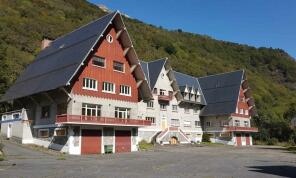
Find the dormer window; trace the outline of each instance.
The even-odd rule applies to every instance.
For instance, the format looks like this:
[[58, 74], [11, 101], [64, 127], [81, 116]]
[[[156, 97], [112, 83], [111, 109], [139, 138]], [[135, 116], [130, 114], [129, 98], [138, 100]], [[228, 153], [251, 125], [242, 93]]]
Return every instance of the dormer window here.
[[160, 90], [160, 95], [165, 95], [165, 90], [161, 89]]

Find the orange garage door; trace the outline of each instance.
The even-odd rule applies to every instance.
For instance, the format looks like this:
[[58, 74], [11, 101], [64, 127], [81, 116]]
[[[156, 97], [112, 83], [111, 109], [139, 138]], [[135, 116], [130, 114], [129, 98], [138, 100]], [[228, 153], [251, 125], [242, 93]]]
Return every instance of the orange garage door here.
[[237, 146], [242, 146], [241, 135], [242, 134], [236, 134]]
[[115, 133], [115, 152], [130, 152], [131, 150], [131, 133], [130, 131], [120, 130], [116, 130]]
[[81, 154], [97, 154], [101, 153], [101, 130], [95, 130], [83, 129], [82, 132], [82, 137], [81, 150]]

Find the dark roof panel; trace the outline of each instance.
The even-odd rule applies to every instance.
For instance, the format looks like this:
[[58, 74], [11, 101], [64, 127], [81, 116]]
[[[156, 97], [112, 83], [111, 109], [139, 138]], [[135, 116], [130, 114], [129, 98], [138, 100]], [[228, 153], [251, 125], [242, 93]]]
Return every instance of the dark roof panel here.
[[192, 76], [182, 73], [174, 71], [174, 74], [178, 84], [181, 91], [183, 91], [185, 90], [185, 86], [187, 86], [191, 89], [193, 86], [196, 92], [197, 89], [200, 93], [201, 100], [201, 104], [206, 105], [207, 103], [207, 102], [204, 97], [203, 92], [200, 86], [198, 79]]
[[10, 87], [0, 101], [5, 101], [31, 95], [37, 93], [52, 90], [67, 85], [80, 66], [103, 33], [118, 12], [113, 12], [98, 19], [84, 26], [57, 39], [50, 44], [50, 46], [41, 51], [36, 58], [24, 71], [16, 81], [14, 85]]
[[148, 63], [149, 76], [150, 84], [150, 88], [153, 89], [156, 83], [160, 73], [166, 61], [166, 59], [161, 59], [159, 60], [153, 61]]
[[241, 84], [244, 72], [245, 71], [242, 70], [226, 73], [214, 75], [203, 77], [197, 78], [200, 84], [205, 98], [208, 104], [203, 108], [201, 112], [201, 116], [222, 115], [230, 114], [235, 112], [238, 98]]

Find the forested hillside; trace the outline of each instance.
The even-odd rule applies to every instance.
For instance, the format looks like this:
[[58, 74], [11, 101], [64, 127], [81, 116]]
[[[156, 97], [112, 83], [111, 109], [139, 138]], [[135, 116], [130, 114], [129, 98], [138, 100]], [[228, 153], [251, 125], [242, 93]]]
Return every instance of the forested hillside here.
[[[171, 31], [143, 23], [137, 20], [129, 19], [125, 18], [126, 25], [130, 34], [139, 57], [145, 60], [151, 60], [164, 57], [168, 57], [171, 63], [176, 70], [196, 76], [201, 76], [240, 69], [246, 69], [249, 82], [252, 88], [259, 116], [254, 118], [255, 122], [260, 129], [262, 138], [276, 137], [281, 140], [288, 141], [292, 136], [292, 131], [289, 126], [290, 119], [296, 114], [296, 62], [284, 51], [280, 49], [263, 48], [259, 48], [223, 41], [219, 41], [206, 36], [183, 32], [180, 30]], [[82, 0], [10, 0], [0, 0], [0, 95], [2, 95], [5, 91], [28, 64], [34, 60], [34, 56], [40, 51], [40, 43], [43, 38], [54, 39], [84, 24], [105, 14], [97, 6]]]

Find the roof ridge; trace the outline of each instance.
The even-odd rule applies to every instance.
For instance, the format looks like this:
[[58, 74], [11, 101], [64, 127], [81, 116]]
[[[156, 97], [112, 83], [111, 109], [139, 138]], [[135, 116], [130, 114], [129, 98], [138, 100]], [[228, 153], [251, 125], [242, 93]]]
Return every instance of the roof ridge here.
[[113, 17], [114, 16], [118, 13], [121, 13], [117, 10], [115, 11], [114, 11], [98, 18], [89, 22], [89, 23], [83, 25], [65, 34], [61, 36], [60, 36], [54, 40], [51, 42], [53, 42], [62, 38], [65, 37], [65, 36], [75, 32], [76, 31], [77, 31], [84, 27], [97, 21], [100, 20], [105, 17], [114, 13]]
[[168, 60], [168, 57], [163, 57], [165, 58], [161, 58], [151, 61], [147, 61], [147, 63], [149, 63], [156, 62], [162, 60], [166, 60], [164, 61]]
[[241, 71], [244, 72], [244, 69], [240, 69], [238, 70], [227, 72], [220, 73], [216, 74], [208, 75], [200, 77], [197, 78], [206, 78], [207, 77], [220, 75], [232, 73]]

